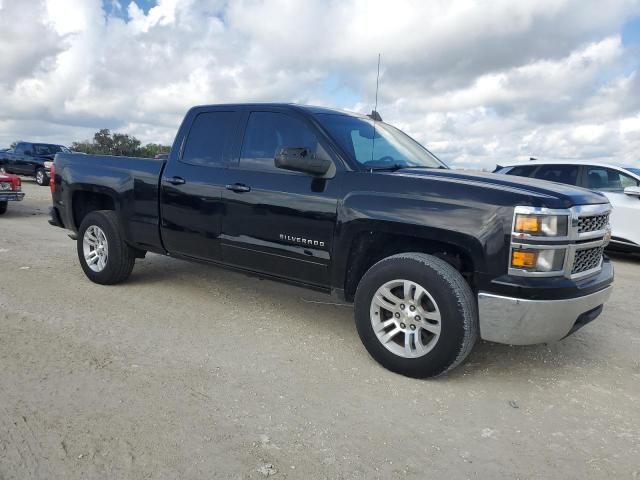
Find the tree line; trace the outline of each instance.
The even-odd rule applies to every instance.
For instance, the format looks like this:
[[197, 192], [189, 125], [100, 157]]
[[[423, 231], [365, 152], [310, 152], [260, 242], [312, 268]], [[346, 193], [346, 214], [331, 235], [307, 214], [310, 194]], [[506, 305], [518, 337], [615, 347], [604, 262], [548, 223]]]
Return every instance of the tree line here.
[[139, 157], [147, 157], [151, 158], [158, 154], [169, 152], [170, 148], [169, 146], [153, 143], [142, 145], [140, 140], [132, 135], [112, 132], [108, 129], [102, 129], [94, 134], [93, 140], [86, 140], [78, 142], [73, 142], [70, 148], [73, 151], [89, 154], [108, 155]]

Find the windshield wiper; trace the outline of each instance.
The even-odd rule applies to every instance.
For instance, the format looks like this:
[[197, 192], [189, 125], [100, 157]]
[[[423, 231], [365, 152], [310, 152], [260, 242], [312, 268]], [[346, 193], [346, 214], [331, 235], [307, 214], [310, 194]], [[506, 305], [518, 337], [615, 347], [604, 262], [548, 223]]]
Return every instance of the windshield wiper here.
[[423, 165], [415, 166], [396, 164], [382, 167], [373, 167], [368, 169], [371, 171], [392, 171], [392, 172], [403, 169], [444, 169], [447, 167], [439, 166], [427, 166]]
[[406, 168], [406, 166], [398, 164], [394, 164], [392, 165], [381, 167], [369, 167], [368, 170], [373, 171], [396, 171], [403, 168]]

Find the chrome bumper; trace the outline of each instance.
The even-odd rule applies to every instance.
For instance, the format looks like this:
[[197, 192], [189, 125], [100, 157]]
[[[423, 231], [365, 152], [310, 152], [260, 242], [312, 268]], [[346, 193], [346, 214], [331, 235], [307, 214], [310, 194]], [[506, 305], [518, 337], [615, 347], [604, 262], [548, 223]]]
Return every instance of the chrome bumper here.
[[[592, 294], [574, 298], [559, 300], [531, 300], [501, 296], [483, 292], [478, 293], [480, 335], [482, 339], [495, 342], [516, 345], [524, 345], [542, 343], [560, 340], [570, 333], [580, 316], [601, 306], [607, 301], [612, 292], [612, 285]], [[594, 318], [600, 312], [595, 312]]]
[[25, 195], [25, 193], [23, 192], [7, 191], [1, 191], [0, 194], [0, 202], [11, 201], [22, 201]]

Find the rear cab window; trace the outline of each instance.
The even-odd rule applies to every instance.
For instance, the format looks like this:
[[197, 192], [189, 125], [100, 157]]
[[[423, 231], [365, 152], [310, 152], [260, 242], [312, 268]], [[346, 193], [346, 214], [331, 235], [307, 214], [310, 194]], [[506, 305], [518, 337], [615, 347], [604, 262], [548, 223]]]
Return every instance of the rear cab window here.
[[187, 136], [180, 161], [191, 165], [213, 167], [224, 167], [229, 160], [238, 116], [235, 111], [212, 111], [198, 113], [194, 119]]

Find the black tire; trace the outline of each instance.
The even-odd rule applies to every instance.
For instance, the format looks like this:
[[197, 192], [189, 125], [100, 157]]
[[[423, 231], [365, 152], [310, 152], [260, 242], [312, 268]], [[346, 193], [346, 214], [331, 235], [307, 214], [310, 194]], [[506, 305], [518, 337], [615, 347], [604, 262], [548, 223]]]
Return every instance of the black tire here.
[[[130, 275], [135, 263], [135, 250], [127, 245], [123, 238], [116, 213], [110, 210], [92, 211], [83, 219], [78, 233], [77, 244], [78, 257], [83, 270], [87, 277], [92, 281], [99, 284], [110, 285], [124, 282]], [[108, 254], [105, 268], [98, 272], [92, 270], [85, 259], [83, 243], [86, 230], [92, 226], [98, 226], [104, 233], [108, 247]]]
[[8, 206], [8, 202], [6, 201], [2, 202], [0, 202], [0, 215], [2, 215], [7, 212]]
[[[470, 353], [478, 337], [478, 322], [477, 305], [472, 290], [459, 272], [453, 267], [444, 261], [431, 255], [420, 253], [403, 253], [386, 258], [377, 263], [368, 270], [359, 283], [355, 298], [355, 318], [357, 330], [364, 345], [372, 357], [387, 369], [409, 377], [420, 378], [434, 377], [445, 373], [460, 364]], [[386, 283], [397, 279], [408, 280], [418, 284], [428, 291], [437, 304], [441, 315], [441, 326], [440, 335], [432, 349], [422, 356], [415, 358], [406, 358], [392, 352], [383, 345], [376, 335], [371, 322], [371, 302], [377, 290]]]
[[41, 186], [48, 186], [50, 181], [49, 177], [47, 176], [46, 171], [44, 168], [37, 168], [35, 174], [36, 183]]

